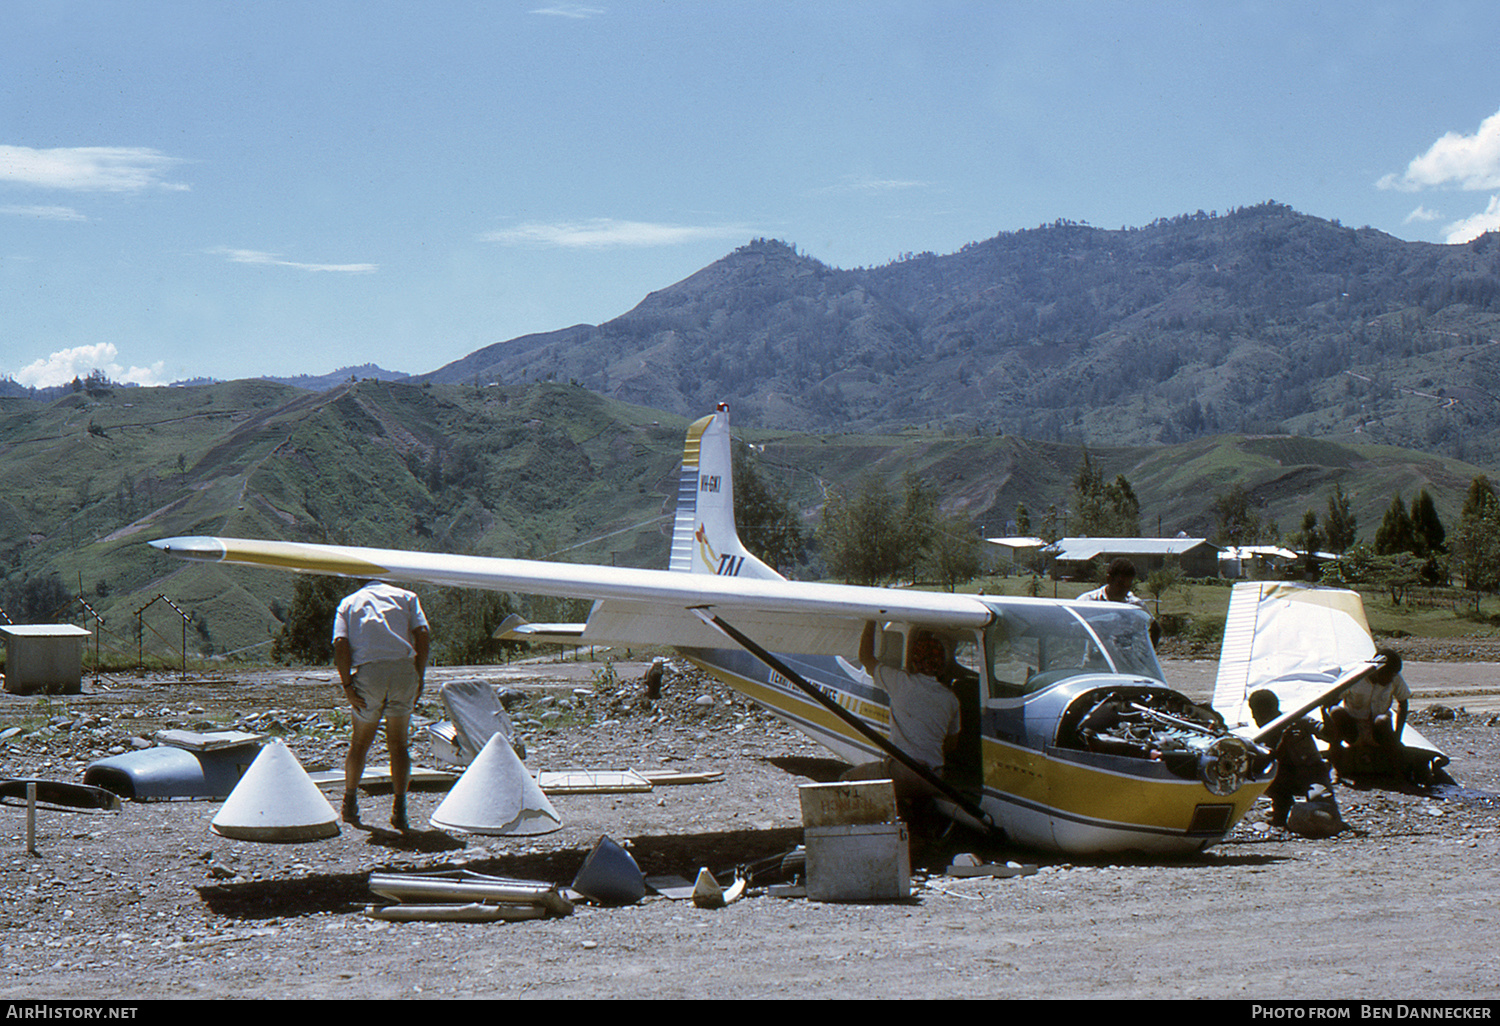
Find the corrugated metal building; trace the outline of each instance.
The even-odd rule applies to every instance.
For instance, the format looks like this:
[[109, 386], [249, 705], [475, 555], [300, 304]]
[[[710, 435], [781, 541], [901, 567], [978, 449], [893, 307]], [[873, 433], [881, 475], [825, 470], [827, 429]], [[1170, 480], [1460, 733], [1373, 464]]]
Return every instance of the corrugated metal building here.
[[1129, 558], [1135, 566], [1138, 580], [1159, 569], [1172, 568], [1189, 577], [1219, 577], [1219, 547], [1201, 538], [1147, 538], [1070, 537], [1060, 539], [1042, 551], [1056, 565], [1061, 576], [1075, 576], [1085, 564], [1098, 560], [1107, 563], [1117, 557]]

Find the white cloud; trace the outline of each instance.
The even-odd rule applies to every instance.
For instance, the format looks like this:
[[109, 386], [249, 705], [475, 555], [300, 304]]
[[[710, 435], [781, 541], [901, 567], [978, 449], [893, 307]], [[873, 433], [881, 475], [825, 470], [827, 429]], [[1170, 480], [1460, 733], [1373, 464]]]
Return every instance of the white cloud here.
[[79, 222], [89, 220], [86, 216], [71, 207], [42, 205], [8, 205], [0, 207], [0, 215], [27, 217], [43, 220]]
[[600, 218], [576, 222], [544, 223], [526, 223], [513, 228], [484, 233], [480, 240], [513, 245], [534, 245], [567, 248], [602, 249], [606, 248], [667, 246], [708, 240], [744, 237], [749, 229], [741, 225], [703, 226], [687, 226]]
[[1446, 133], [1431, 146], [1427, 152], [1413, 159], [1401, 175], [1387, 174], [1376, 185], [1381, 188], [1414, 191], [1424, 188], [1448, 185], [1474, 191], [1500, 188], [1500, 111], [1484, 119], [1475, 135], [1464, 135], [1453, 132]]
[[96, 370], [103, 372], [111, 381], [151, 386], [164, 384], [164, 362], [159, 361], [149, 367], [124, 367], [117, 361], [118, 349], [113, 343], [97, 343], [58, 351], [23, 368], [13, 376], [20, 385], [41, 388], [65, 384], [76, 378], [85, 378]]
[[1500, 196], [1492, 195], [1485, 211], [1447, 225], [1444, 230], [1446, 232], [1445, 241], [1450, 244], [1461, 244], [1472, 240], [1488, 231], [1500, 230]]
[[246, 264], [286, 267], [312, 272], [357, 273], [375, 273], [380, 265], [369, 263], [341, 264], [327, 264], [298, 262], [281, 259], [280, 255], [268, 252], [220, 247], [209, 252], [226, 256], [232, 262]]
[[1432, 222], [1440, 219], [1441, 215], [1438, 211], [1430, 210], [1423, 205], [1419, 205], [1405, 218], [1403, 223], [1408, 224], [1419, 222]]
[[0, 183], [79, 191], [104, 192], [134, 192], [152, 188], [186, 190], [189, 186], [164, 181], [162, 176], [182, 161], [149, 148], [111, 147], [83, 147], [40, 149], [18, 146], [0, 145]]
[[537, 9], [532, 10], [530, 14], [564, 17], [574, 19], [585, 19], [605, 14], [605, 9], [603, 8], [571, 3], [560, 3]]
[[867, 175], [863, 176], [844, 176], [839, 183], [815, 191], [816, 194], [850, 192], [871, 194], [892, 192], [904, 190], [930, 188], [934, 183], [928, 181], [887, 178], [882, 178]]

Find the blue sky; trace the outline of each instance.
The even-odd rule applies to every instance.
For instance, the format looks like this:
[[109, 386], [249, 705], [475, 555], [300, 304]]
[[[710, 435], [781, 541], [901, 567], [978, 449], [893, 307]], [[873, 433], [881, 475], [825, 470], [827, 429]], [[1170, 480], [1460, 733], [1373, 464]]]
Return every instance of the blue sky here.
[[51, 385], [99, 368], [115, 379], [154, 385], [191, 377], [318, 374], [365, 362], [418, 374], [515, 335], [608, 320], [755, 237], [777, 237], [837, 268], [878, 264], [1064, 218], [1112, 228], [1277, 199], [1307, 213], [1420, 241], [1462, 241], [1500, 222], [1500, 3], [1482, 2], [1123, 2], [663, 0], [568, 2], [325, 0], [7, 0], [0, 44], [0, 373], [28, 385]]

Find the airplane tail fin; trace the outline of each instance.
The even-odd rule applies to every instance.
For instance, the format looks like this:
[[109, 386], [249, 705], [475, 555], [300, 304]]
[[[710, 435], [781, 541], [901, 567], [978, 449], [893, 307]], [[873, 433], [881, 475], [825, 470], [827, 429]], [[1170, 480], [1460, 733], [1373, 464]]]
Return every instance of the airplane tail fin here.
[[735, 520], [731, 446], [727, 405], [719, 404], [716, 412], [691, 424], [686, 435], [669, 567], [673, 571], [753, 578], [781, 578], [780, 574], [751, 553], [741, 542]]

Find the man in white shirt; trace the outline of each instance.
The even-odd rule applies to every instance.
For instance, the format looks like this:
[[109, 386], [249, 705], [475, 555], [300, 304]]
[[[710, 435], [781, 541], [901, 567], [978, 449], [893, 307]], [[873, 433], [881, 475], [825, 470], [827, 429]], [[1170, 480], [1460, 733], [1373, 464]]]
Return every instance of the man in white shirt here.
[[[1150, 613], [1147, 602], [1131, 591], [1137, 575], [1132, 561], [1124, 557], [1117, 557], [1107, 565], [1105, 585], [1077, 596], [1081, 600], [1119, 602], [1133, 605]], [[1153, 616], [1149, 627], [1150, 637], [1154, 647], [1160, 640], [1160, 626]]]
[[[1340, 704], [1324, 710], [1324, 718], [1328, 728], [1329, 756], [1335, 767], [1340, 766], [1346, 745], [1351, 748], [1359, 744], [1376, 744], [1385, 755], [1390, 771], [1399, 773], [1404, 770], [1403, 748], [1400, 739], [1407, 720], [1411, 691], [1401, 675], [1402, 659], [1394, 649], [1380, 647], [1375, 654], [1384, 660], [1383, 664], [1344, 692]], [[1394, 719], [1390, 710], [1393, 702], [1397, 708]]]
[[429, 626], [417, 595], [401, 588], [373, 580], [341, 601], [336, 611], [333, 637], [335, 664], [351, 711], [352, 735], [345, 767], [345, 792], [341, 817], [347, 822], [358, 823], [357, 788], [381, 720], [385, 720], [394, 796], [391, 822], [398, 830], [408, 830], [406, 798], [410, 773], [408, 738], [410, 717], [423, 688], [430, 641]]
[[[948, 654], [941, 641], [928, 631], [917, 630], [912, 638], [906, 667], [879, 662], [875, 652], [876, 623], [868, 622], [861, 637], [859, 660], [878, 687], [885, 691], [889, 699], [890, 720], [889, 737], [892, 744], [936, 775], [941, 773], [946, 757], [947, 744], [960, 730], [960, 709], [957, 697], [941, 678], [948, 675]], [[892, 759], [890, 771], [899, 792], [908, 795], [930, 790], [930, 786], [903, 764]]]

